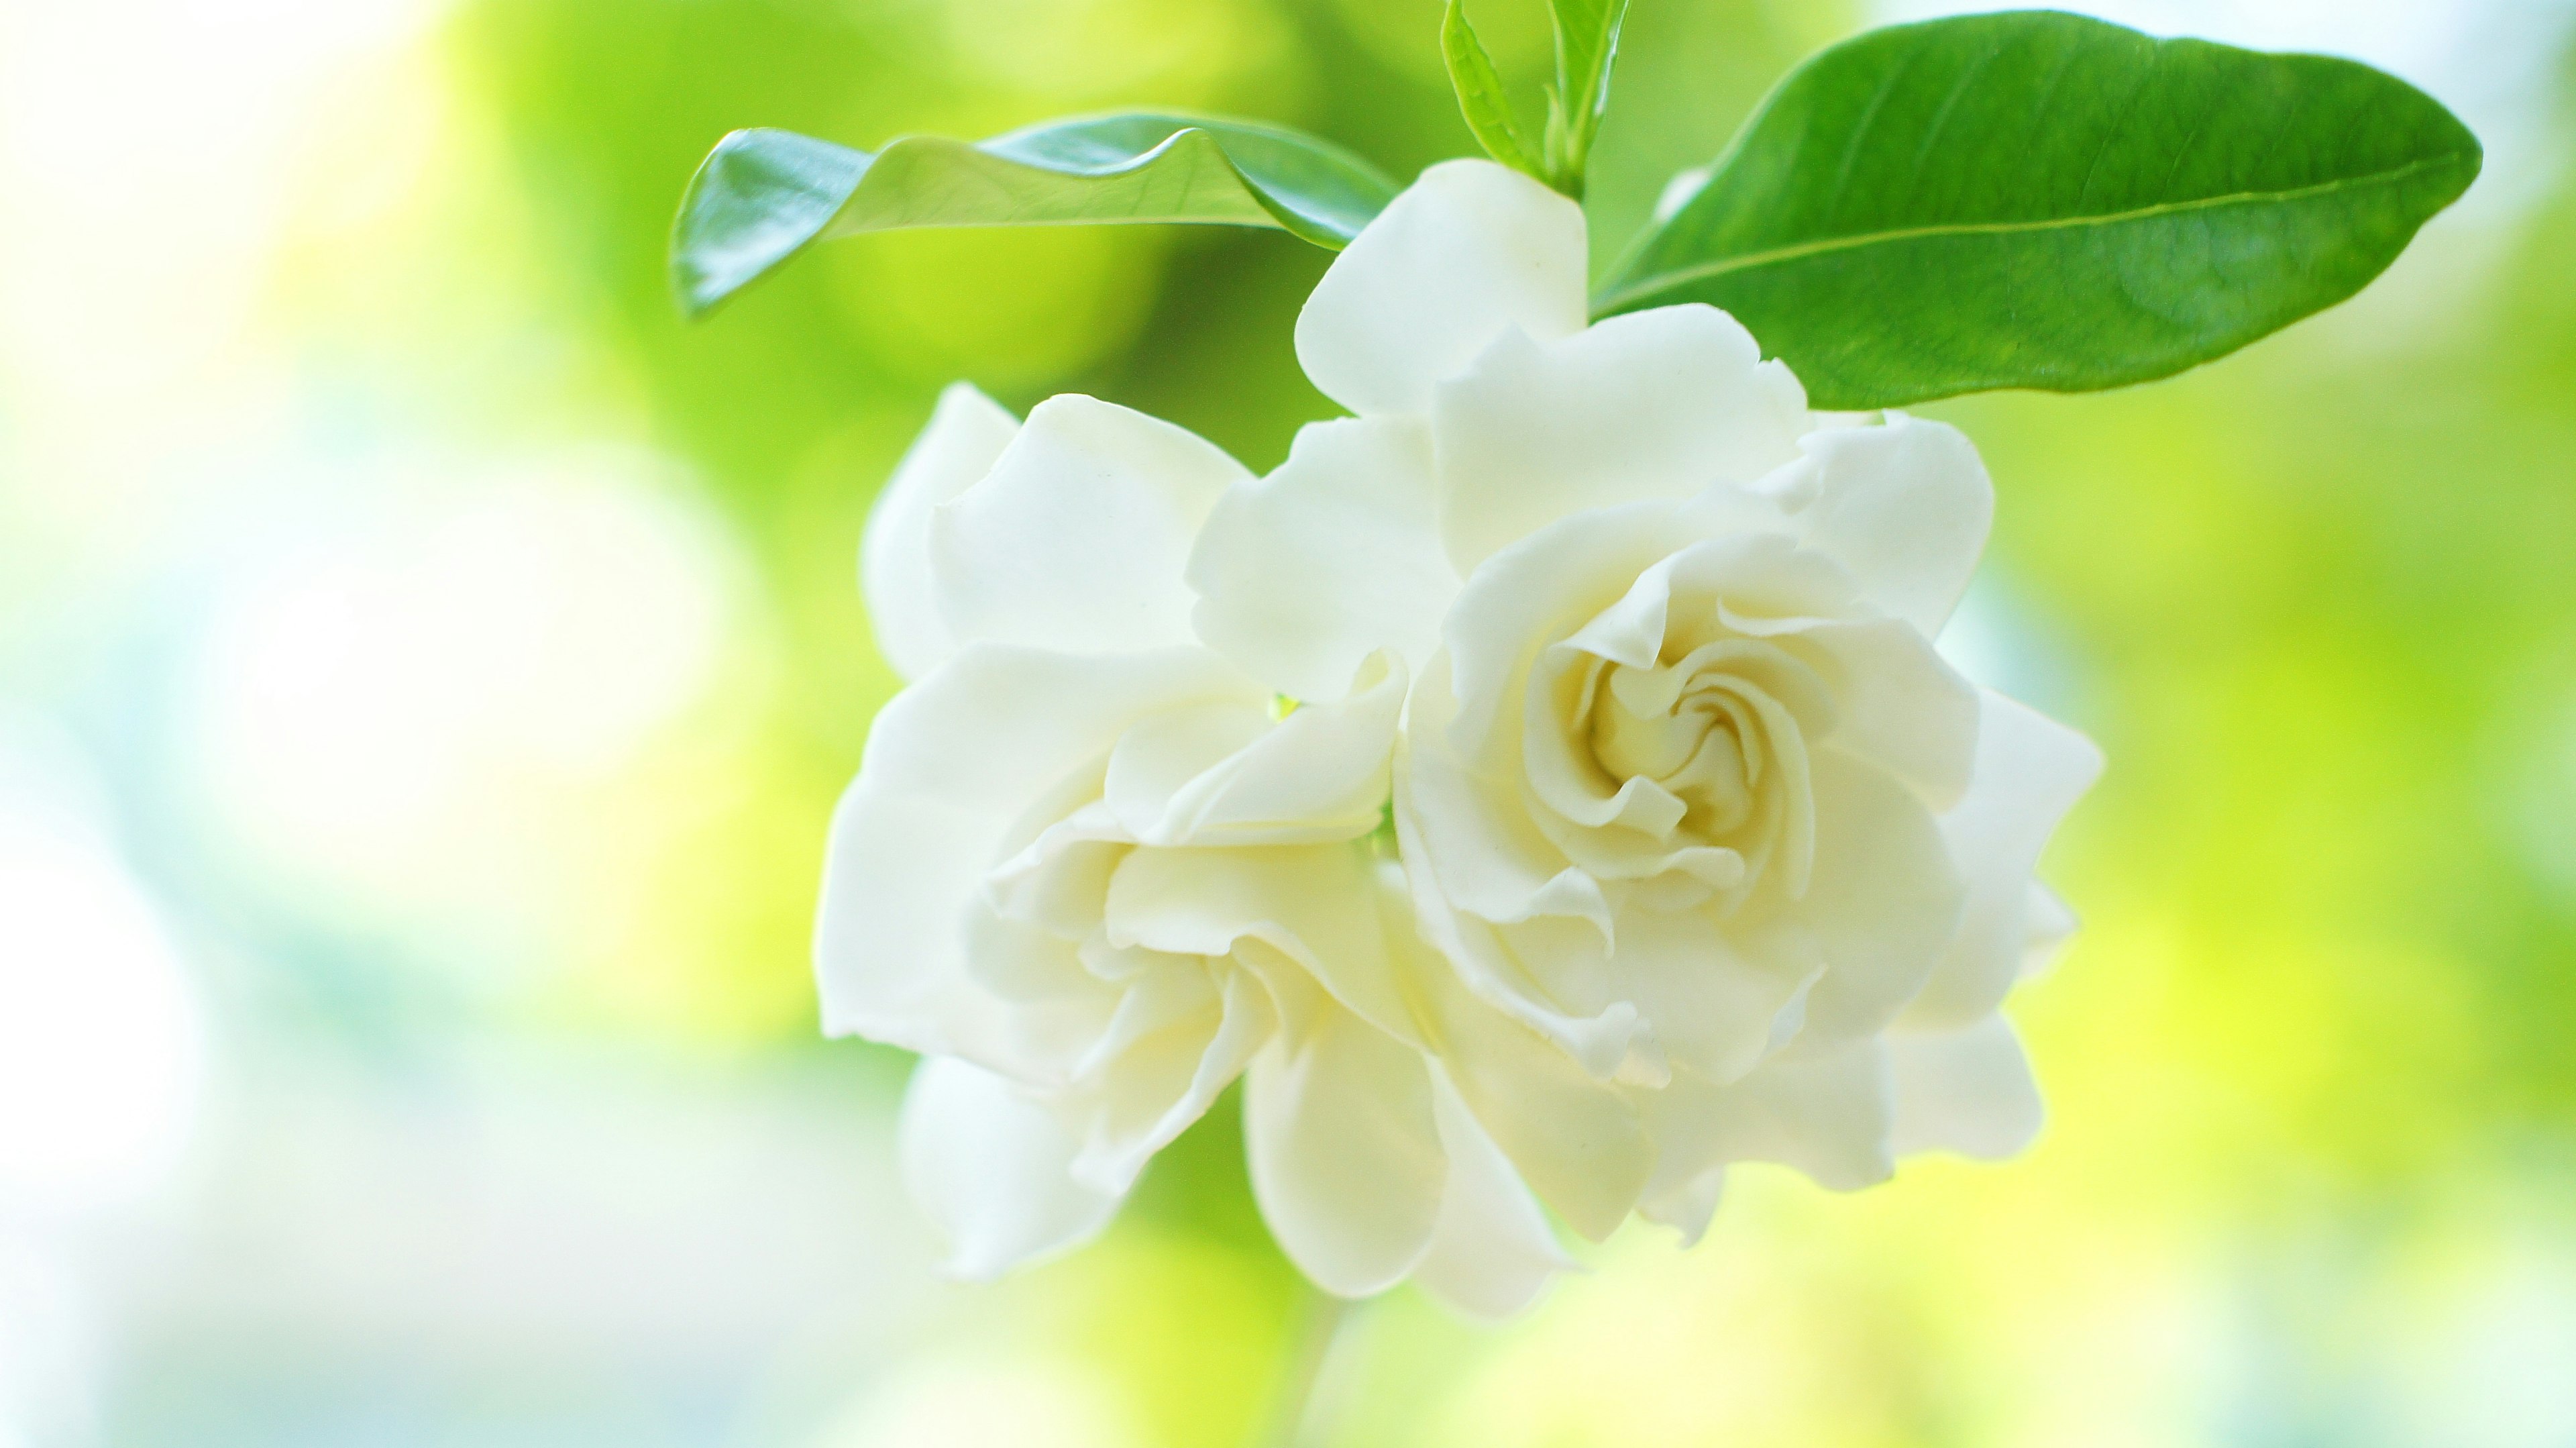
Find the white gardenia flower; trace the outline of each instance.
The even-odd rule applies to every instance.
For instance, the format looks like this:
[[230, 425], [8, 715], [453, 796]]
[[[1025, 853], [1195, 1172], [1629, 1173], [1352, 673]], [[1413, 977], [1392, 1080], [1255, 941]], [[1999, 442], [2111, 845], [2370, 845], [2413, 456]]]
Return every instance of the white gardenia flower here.
[[1200, 634], [1284, 694], [1330, 698], [1367, 658], [1391, 650], [1414, 674], [1395, 800], [1400, 849], [1424, 930], [1475, 994], [1582, 1064], [1645, 1132], [1613, 1204], [1566, 1189], [1569, 1121], [1484, 1119], [1539, 1194], [1586, 1235], [1602, 1235], [1633, 1205], [1696, 1236], [1732, 1161], [1783, 1161], [1836, 1188], [1885, 1178], [1897, 1152], [1938, 1147], [1986, 1157], [2016, 1152], [2038, 1127], [2039, 1099], [1999, 1002], [2072, 923], [2031, 876], [2042, 845], [2100, 767], [2088, 740], [1958, 676], [1933, 648], [1983, 549], [1992, 491], [1972, 446], [1952, 428], [1895, 414], [1867, 422], [1810, 414], [1796, 379], [1724, 312], [1687, 304], [1586, 323], [1584, 221], [1575, 204], [1503, 166], [1464, 160], [1431, 168], [1337, 258], [1299, 318], [1297, 352], [1314, 383], [1357, 416], [1308, 426], [1276, 473], [1234, 485], [1209, 521], [1190, 564]]
[[1259, 1205], [1291, 1259], [1327, 1290], [1357, 1297], [1409, 1278], [1481, 1314], [1514, 1311], [1565, 1263], [1545, 1216], [1478, 1118], [1571, 1120], [1541, 1104], [1555, 1091], [1606, 1115], [1603, 1140], [1640, 1135], [1631, 1114], [1543, 1040], [1469, 994], [1416, 934], [1406, 882], [1382, 849], [1391, 760], [1409, 676], [1399, 654], [1367, 652], [1284, 714], [1272, 688], [1196, 638], [1183, 565], [1204, 516], [1247, 473], [1188, 432], [1086, 397], [1048, 400], [1024, 424], [965, 385], [951, 388], [879, 503], [864, 548], [865, 588], [885, 656], [913, 682], [880, 714], [833, 829], [817, 944], [825, 1026], [923, 1052], [902, 1113], [902, 1154], [909, 1188], [951, 1241], [953, 1270], [980, 1278], [1076, 1245], [1104, 1227], [1148, 1160], [1243, 1076], [1247, 1151]]

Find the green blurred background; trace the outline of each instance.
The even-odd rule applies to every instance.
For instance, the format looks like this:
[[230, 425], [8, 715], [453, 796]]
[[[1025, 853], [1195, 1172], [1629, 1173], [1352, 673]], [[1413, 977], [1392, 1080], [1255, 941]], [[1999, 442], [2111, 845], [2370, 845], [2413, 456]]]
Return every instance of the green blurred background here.
[[[908, 129], [967, 135], [1129, 102], [1237, 112], [1318, 130], [1403, 175], [1472, 148], [1439, 73], [1435, 0], [0, 0], [0, 1249], [0, 1445], [1230, 1446], [1269, 1391], [1295, 1291], [1246, 1204], [1236, 1131], [1221, 1113], [1165, 1157], [1104, 1246], [992, 1289], [942, 1284], [890, 1171], [897, 1053], [817, 1040], [805, 947], [826, 816], [894, 679], [872, 651], [853, 561], [871, 496], [945, 381], [965, 376], [1015, 407], [1078, 390], [1171, 417], [1266, 468], [1326, 405], [1295, 370], [1289, 326], [1327, 256], [1274, 232], [1117, 229], [883, 236], [824, 248], [702, 326], [680, 323], [662, 280], [666, 224], [693, 163], [728, 128], [776, 124], [866, 146]], [[1343, 1445], [1579, 1446], [2576, 1445], [2576, 196], [2570, 0], [2127, 0], [2095, 10], [2155, 30], [2362, 55], [2426, 85], [2488, 138], [2488, 175], [2364, 298], [2210, 369], [2120, 395], [1980, 398], [1935, 408], [1983, 446], [2001, 494], [1995, 547], [1950, 646], [1969, 670], [2088, 728], [2112, 762], [2048, 866], [2088, 926], [2059, 971], [2017, 999], [2054, 1116], [2031, 1156], [2002, 1168], [1925, 1160], [1850, 1198], [1749, 1168], [1697, 1250], [1635, 1227], [1521, 1322], [1484, 1330], [1403, 1294], [1366, 1313], [1323, 1385]], [[1590, 208], [1601, 261], [1797, 56], [1908, 5], [1636, 0]], [[1531, 95], [1547, 46], [1538, 0], [1478, 0], [1479, 27]]]

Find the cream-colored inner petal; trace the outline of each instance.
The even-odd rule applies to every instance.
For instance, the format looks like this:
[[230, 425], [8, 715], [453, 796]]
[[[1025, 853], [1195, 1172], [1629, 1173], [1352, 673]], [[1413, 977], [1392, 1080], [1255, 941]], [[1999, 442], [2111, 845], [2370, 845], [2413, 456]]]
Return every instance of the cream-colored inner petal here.
[[1707, 622], [1703, 630], [1672, 629], [1661, 652], [1651, 663], [1618, 662], [1570, 645], [1554, 650], [1531, 694], [1534, 715], [1524, 763], [1550, 832], [1573, 859], [1600, 878], [1628, 881], [1664, 908], [1685, 908], [1709, 901], [1730, 912], [1758, 894], [1785, 901], [1804, 897], [1814, 866], [1815, 807], [1809, 774], [1808, 741], [1832, 730], [1835, 712], [1829, 688], [1815, 670], [1771, 639], [1737, 634], [1715, 608], [1676, 613]]

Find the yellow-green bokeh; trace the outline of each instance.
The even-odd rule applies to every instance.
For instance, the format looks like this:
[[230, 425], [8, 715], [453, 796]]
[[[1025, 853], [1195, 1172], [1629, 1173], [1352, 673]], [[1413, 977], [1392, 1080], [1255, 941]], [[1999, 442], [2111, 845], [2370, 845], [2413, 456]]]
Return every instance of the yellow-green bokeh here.
[[[695, 162], [728, 128], [781, 125], [864, 146], [913, 129], [977, 135], [1067, 112], [1141, 102], [1237, 112], [1314, 129], [1403, 174], [1471, 147], [1440, 76], [1432, 0], [459, 0], [311, 70], [258, 171], [257, 224], [222, 262], [235, 312], [199, 318], [180, 282], [86, 328], [41, 310], [0, 322], [0, 660], [13, 693], [91, 725], [185, 929], [202, 923], [237, 1041], [304, 1040], [399, 1075], [404, 1039], [504, 1040], [539, 1055], [632, 1054], [672, 1071], [784, 1072], [877, 1143], [902, 1072], [893, 1052], [817, 1041], [806, 948], [826, 819], [894, 678], [873, 652], [855, 584], [857, 539], [873, 494], [945, 382], [965, 376], [1014, 407], [1081, 390], [1176, 420], [1266, 468], [1327, 404], [1296, 373], [1289, 327], [1327, 256], [1278, 233], [1191, 229], [901, 235], [824, 246], [698, 326], [681, 322], [662, 273], [669, 214]], [[1972, 398], [1928, 409], [1970, 431], [1997, 478], [1996, 537], [1965, 626], [1999, 682], [2091, 731], [2111, 763], [2047, 864], [2086, 927], [2059, 969], [2015, 1000], [2053, 1116], [2033, 1154], [2003, 1167], [1927, 1161], [1854, 1198], [1747, 1169], [1699, 1249], [1632, 1228], [1526, 1321], [1493, 1331], [1401, 1295], [1364, 1320], [1329, 1386], [1350, 1445], [2476, 1445], [2576, 1443], [2576, 1207], [2576, 251], [2564, 86], [2513, 203], [2442, 221], [2360, 301], [2185, 378], [2108, 396]], [[633, 1427], [632, 1442], [911, 1444], [948, 1396], [1022, 1396], [1065, 1442], [1237, 1443], [1285, 1350], [1296, 1294], [1246, 1201], [1233, 1123], [1218, 1118], [1173, 1149], [1104, 1246], [1006, 1285], [905, 1298], [906, 1325], [805, 1344], [690, 1430]], [[635, 662], [558, 688], [567, 725], [462, 711], [413, 758], [360, 757], [304, 797], [278, 789], [262, 695], [192, 662], [199, 599], [251, 660], [316, 610], [392, 611], [474, 680], [516, 626], [379, 600], [383, 578], [521, 579], [472, 520], [561, 498], [535, 536], [669, 540], [666, 573], [619, 545], [558, 646]], [[1862, 20], [1831, 3], [1636, 0], [1589, 210], [1605, 261], [1676, 169], [1705, 161], [1784, 67]], [[151, 449], [202, 410], [370, 479], [358, 492], [163, 460]], [[105, 1441], [170, 1442], [195, 1402], [240, 1406], [217, 1368], [111, 1392]], [[1530, 97], [1546, 53], [1535, 6], [1479, 2], [1479, 24]], [[651, 693], [674, 630], [710, 639], [673, 700]], [[102, 236], [108, 256], [192, 247], [186, 225]], [[357, 809], [347, 790], [386, 771], [439, 783]], [[100, 714], [99, 679], [171, 676]], [[637, 599], [640, 612], [585, 622], [591, 596]], [[191, 553], [212, 519], [239, 545]], [[583, 712], [627, 689], [634, 717]]]

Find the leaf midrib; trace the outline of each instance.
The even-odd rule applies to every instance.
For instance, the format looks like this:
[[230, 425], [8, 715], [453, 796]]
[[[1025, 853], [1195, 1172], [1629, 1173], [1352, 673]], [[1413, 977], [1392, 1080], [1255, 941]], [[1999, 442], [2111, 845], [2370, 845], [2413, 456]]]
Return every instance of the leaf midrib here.
[[2352, 190], [2395, 184], [2419, 173], [2473, 160], [2473, 152], [2453, 151], [2390, 169], [2279, 191], [2246, 191], [2094, 215], [2011, 222], [1958, 223], [1870, 232], [1814, 240], [1705, 262], [1603, 294], [1592, 303], [1596, 314], [1659, 291], [1735, 272], [1885, 243], [1953, 236], [2021, 234], [2104, 226], [2248, 204], [2286, 204]]

